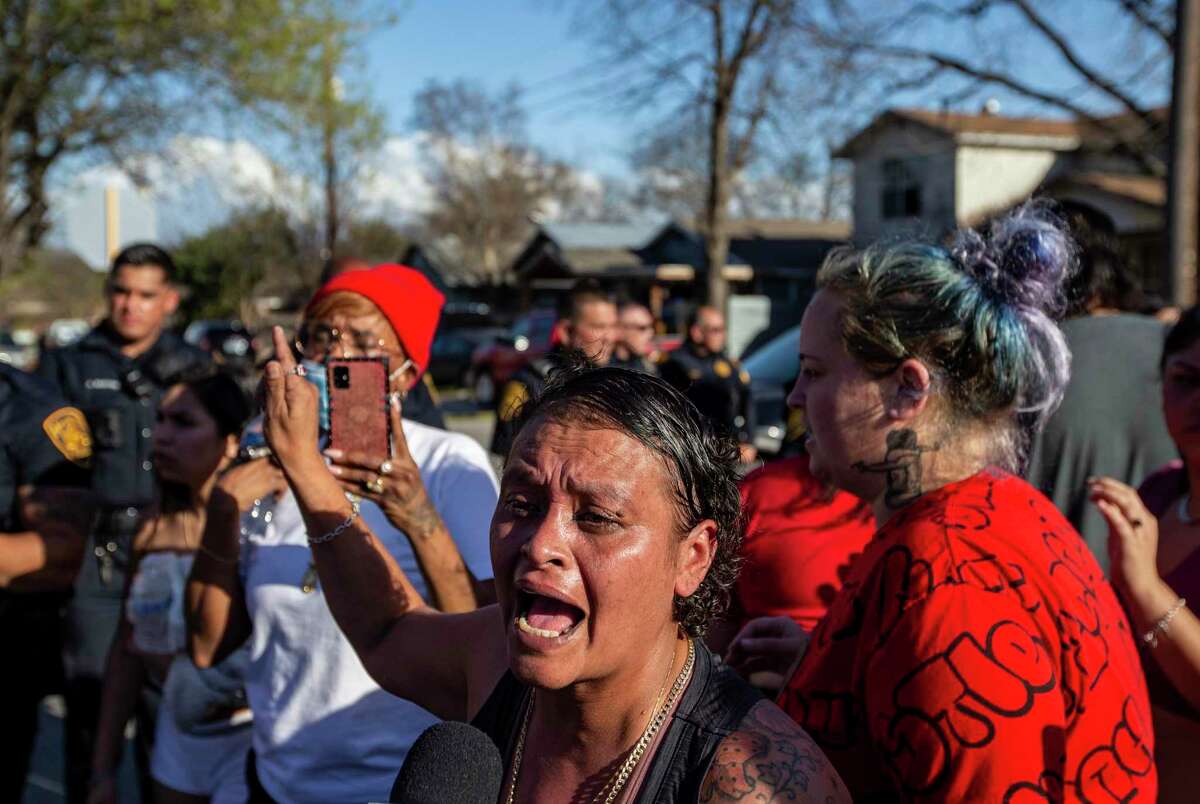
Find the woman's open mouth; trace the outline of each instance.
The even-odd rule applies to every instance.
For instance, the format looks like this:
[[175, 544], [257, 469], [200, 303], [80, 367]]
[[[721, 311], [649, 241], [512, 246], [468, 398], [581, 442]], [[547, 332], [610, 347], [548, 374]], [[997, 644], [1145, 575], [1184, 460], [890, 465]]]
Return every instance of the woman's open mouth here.
[[585, 613], [578, 607], [558, 599], [522, 590], [517, 590], [515, 623], [519, 631], [546, 639], [556, 639], [566, 637], [573, 633], [586, 618]]

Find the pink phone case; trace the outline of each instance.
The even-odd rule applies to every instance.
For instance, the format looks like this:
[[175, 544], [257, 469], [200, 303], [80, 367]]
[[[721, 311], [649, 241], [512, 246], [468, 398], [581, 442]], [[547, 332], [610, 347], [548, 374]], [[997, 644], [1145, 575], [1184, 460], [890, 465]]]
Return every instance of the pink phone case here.
[[371, 464], [379, 464], [391, 457], [391, 422], [387, 407], [387, 357], [373, 358], [333, 358], [327, 362], [327, 378], [330, 406], [331, 447], [347, 454], [361, 454]]

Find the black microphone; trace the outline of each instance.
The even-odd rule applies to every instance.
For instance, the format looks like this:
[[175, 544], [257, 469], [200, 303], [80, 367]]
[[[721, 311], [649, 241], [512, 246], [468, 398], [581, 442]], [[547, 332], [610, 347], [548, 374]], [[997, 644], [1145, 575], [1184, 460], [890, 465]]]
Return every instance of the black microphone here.
[[424, 731], [411, 747], [393, 785], [389, 801], [407, 804], [442, 804], [449, 801], [458, 804], [494, 804], [498, 801], [504, 774], [504, 768], [498, 748], [485, 733], [467, 723], [447, 721], [436, 724]]

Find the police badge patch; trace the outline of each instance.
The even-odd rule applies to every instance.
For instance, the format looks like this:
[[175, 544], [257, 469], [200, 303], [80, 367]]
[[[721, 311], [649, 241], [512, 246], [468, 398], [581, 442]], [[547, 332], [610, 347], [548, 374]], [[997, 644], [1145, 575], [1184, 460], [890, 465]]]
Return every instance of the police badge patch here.
[[85, 416], [79, 409], [72, 407], [63, 407], [52, 412], [43, 422], [42, 427], [50, 441], [68, 460], [82, 467], [88, 467], [92, 453], [92, 440]]

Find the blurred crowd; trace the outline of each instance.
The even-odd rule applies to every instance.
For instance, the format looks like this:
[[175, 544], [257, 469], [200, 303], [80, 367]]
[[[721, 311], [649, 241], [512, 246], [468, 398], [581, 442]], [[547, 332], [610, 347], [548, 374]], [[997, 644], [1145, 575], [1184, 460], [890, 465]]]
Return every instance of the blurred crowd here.
[[[587, 279], [574, 285], [547, 320], [547, 348], [472, 386], [496, 411], [490, 450], [446, 426], [431, 379], [445, 299], [420, 272], [397, 264], [331, 263], [295, 326], [256, 335], [232, 322], [194, 322], [181, 338], [167, 327], [180, 298], [170, 254], [153, 244], [132, 245], [115, 256], [107, 278], [107, 317], [72, 342], [43, 349], [31, 372], [0, 362], [0, 632], [11, 658], [5, 663], [0, 798], [21, 800], [44, 697], [63, 695], [67, 799], [97, 804], [131, 798], [116, 782], [123, 751], [133, 750], [143, 802], [409, 801], [392, 787], [414, 741], [440, 720], [470, 721], [497, 748], [501, 772], [479, 801], [1190, 800], [1188, 762], [1200, 740], [1200, 625], [1186, 601], [1200, 599], [1200, 501], [1200, 308], [1150, 315], [1112, 247], [1034, 203], [943, 243], [901, 241], [830, 253], [799, 328], [785, 332], [791, 387], [783, 447], [764, 451], [751, 372], [730, 352], [724, 311], [698, 305], [685, 320], [680, 343], [664, 341], [652, 310]], [[334, 365], [380, 365], [376, 395], [347, 411]], [[366, 442], [376, 416], [388, 443]], [[478, 800], [448, 788], [442, 801]]]

